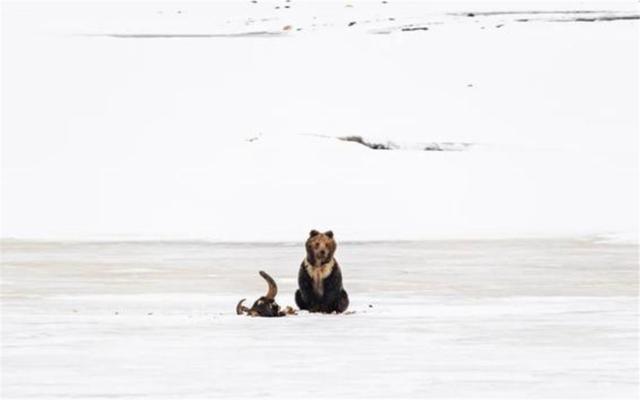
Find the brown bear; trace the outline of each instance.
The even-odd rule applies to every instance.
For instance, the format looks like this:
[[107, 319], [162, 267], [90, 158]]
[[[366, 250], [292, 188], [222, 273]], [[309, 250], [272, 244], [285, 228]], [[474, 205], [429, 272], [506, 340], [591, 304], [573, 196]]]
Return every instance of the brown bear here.
[[314, 312], [332, 313], [333, 312], [342, 313], [348, 308], [349, 302], [348, 294], [343, 287], [341, 270], [334, 256], [336, 244], [332, 230], [322, 233], [312, 229], [306, 242], [306, 256], [299, 269], [298, 278], [299, 289], [295, 292], [295, 299], [299, 309]]

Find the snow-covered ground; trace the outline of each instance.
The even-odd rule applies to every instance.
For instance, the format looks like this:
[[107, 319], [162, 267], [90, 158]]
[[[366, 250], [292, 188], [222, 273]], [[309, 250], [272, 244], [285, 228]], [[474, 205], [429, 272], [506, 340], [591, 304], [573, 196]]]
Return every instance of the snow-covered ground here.
[[[605, 2], [482, 3], [380, 2], [237, 1], [208, 3], [3, 3], [2, 38], [2, 237], [35, 238], [146, 238], [250, 241], [297, 240], [312, 227], [331, 228], [349, 240], [565, 236], [602, 234], [638, 237], [638, 19], [637, 4]], [[379, 151], [333, 138], [354, 135], [376, 143], [400, 143], [406, 151]], [[412, 151], [424, 144], [471, 143], [466, 152]]]
[[254, 300], [267, 289], [257, 269], [269, 270], [280, 286], [278, 303], [292, 306], [298, 263], [304, 253], [303, 243], [263, 244], [213, 244], [204, 242], [74, 243], [3, 242], [2, 321], [2, 398], [129, 398], [188, 399], [257, 397], [298, 398], [636, 398], [638, 391], [638, 363], [637, 246], [584, 240], [501, 240], [493, 241], [461, 241], [342, 243], [337, 251], [351, 299], [351, 315], [301, 315], [271, 319], [236, 316], [234, 306], [242, 296]]
[[[220, 2], [2, 2], [2, 174], [1, 179], [2, 295], [1, 399], [130, 398], [196, 399], [226, 397], [351, 398], [636, 398], [638, 394], [638, 114], [638, 3], [542, 2], [255, 1]], [[260, 319], [235, 316], [234, 305], [243, 296], [253, 300], [266, 289], [256, 271], [266, 269], [279, 282], [279, 304], [292, 306], [297, 268], [303, 256], [302, 242], [310, 228], [334, 230], [353, 314]], [[356, 136], [392, 150], [376, 150], [343, 138]]]

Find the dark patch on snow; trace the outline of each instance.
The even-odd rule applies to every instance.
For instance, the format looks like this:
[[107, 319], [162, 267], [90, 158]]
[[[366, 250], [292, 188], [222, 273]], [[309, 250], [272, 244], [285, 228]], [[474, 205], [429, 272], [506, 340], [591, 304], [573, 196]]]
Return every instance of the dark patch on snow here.
[[449, 15], [458, 16], [466, 16], [468, 17], [483, 16], [516, 15], [534, 15], [571, 14], [594, 14], [611, 13], [611, 11], [603, 10], [567, 10], [553, 11], [533, 10], [531, 11], [495, 11], [477, 12], [455, 13], [449, 13]]
[[367, 142], [360, 136], [349, 136], [345, 137], [339, 137], [338, 139], [340, 140], [358, 143], [365, 146], [375, 150], [390, 150], [391, 148], [387, 145], [379, 143], [373, 143]]
[[401, 28], [401, 31], [426, 31], [430, 29], [427, 27], [422, 26], [418, 26], [416, 27], [407, 27]]
[[534, 20], [525, 18], [515, 19], [516, 22], [527, 22], [531, 21], [552, 22], [607, 22], [629, 20], [640, 20], [640, 15], [602, 15], [604, 16], [588, 17], [559, 18], [545, 19], [540, 19]]
[[444, 142], [422, 143], [399, 144], [389, 141], [385, 143], [375, 143], [366, 141], [362, 136], [355, 136], [338, 137], [339, 140], [357, 143], [375, 150], [391, 150], [436, 151], [464, 151], [471, 147], [473, 143], [461, 142]]
[[606, 16], [594, 17], [582, 17], [567, 19], [562, 19], [548, 20], [554, 22], [598, 22], [602, 21], [604, 22], [624, 20], [640, 20], [640, 15], [604, 15]]
[[[621, 13], [613, 11], [599, 10], [566, 10], [562, 11], [496, 11], [478, 12], [456, 13], [450, 13], [449, 15], [457, 16], [476, 17], [507, 16], [519, 16], [522, 18], [516, 18], [515, 22], [528, 22], [532, 20], [550, 22], [590, 22], [607, 21], [630, 20], [636, 20], [640, 19], [640, 15], [636, 14]], [[559, 18], [540, 19], [536, 16], [542, 16], [557, 17]], [[503, 23], [495, 27], [497, 28], [502, 27]], [[563, 16], [569, 16], [566, 18], [560, 18]], [[524, 18], [530, 16], [534, 18]]]
[[465, 142], [439, 142], [435, 143], [432, 143], [425, 146], [423, 150], [426, 151], [464, 151], [468, 149], [473, 146], [473, 143]]

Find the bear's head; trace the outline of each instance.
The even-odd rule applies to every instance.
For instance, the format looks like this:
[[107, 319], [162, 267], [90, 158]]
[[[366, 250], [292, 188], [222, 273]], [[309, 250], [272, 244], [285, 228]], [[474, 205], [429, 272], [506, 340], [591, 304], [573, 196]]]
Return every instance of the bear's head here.
[[329, 231], [322, 233], [316, 230], [311, 230], [309, 236], [306, 242], [307, 261], [314, 266], [325, 264], [332, 260], [336, 249], [336, 243], [334, 239], [333, 232]]

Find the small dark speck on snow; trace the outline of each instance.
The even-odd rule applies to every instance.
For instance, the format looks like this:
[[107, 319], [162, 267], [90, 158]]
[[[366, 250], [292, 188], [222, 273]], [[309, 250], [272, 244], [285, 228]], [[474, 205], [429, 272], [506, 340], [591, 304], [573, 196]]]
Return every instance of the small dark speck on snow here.
[[350, 27], [356, 24], [356, 22], [354, 21], [351, 22], [347, 25]]

